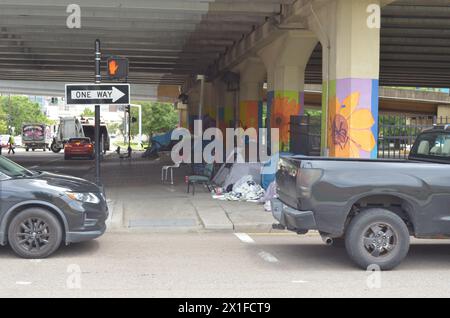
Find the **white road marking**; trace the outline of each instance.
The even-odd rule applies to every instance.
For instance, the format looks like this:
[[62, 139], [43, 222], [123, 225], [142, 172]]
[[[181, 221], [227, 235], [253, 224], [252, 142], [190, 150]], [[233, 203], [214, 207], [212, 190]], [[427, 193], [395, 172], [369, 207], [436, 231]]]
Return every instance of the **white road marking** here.
[[292, 281], [292, 283], [297, 284], [302, 284], [309, 283], [307, 281], [299, 280], [296, 280]]
[[16, 285], [30, 285], [33, 283], [31, 282], [22, 281], [18, 281], [17, 280]]
[[244, 233], [234, 233], [237, 238], [241, 240], [241, 241], [245, 243], [254, 244], [255, 242], [248, 234]]
[[279, 261], [276, 257], [269, 253], [264, 251], [262, 251], [258, 253], [258, 254], [262, 259], [270, 263], [278, 263]]
[[42, 261], [42, 259], [31, 259], [30, 262], [33, 263], [41, 263]]

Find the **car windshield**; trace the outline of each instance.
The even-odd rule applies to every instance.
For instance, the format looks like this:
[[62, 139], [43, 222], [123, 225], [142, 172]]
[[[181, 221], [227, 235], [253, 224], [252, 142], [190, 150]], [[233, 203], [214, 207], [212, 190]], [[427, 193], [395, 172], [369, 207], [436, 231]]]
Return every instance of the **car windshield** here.
[[416, 142], [411, 154], [416, 157], [427, 159], [434, 159], [432, 158], [448, 161], [450, 161], [450, 133], [438, 132], [433, 132], [431, 133], [425, 133], [420, 136]]
[[16, 178], [17, 177], [21, 177], [32, 176], [33, 174], [32, 172], [21, 166], [2, 156], [0, 156], [0, 172], [10, 177]]

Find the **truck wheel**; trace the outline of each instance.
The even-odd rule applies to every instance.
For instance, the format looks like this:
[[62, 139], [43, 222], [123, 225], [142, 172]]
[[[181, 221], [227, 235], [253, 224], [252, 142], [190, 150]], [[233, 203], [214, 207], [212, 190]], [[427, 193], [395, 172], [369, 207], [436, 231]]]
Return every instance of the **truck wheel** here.
[[35, 150], [35, 148], [32, 148], [33, 153]]
[[29, 152], [29, 148], [26, 148], [26, 152]]
[[61, 243], [63, 235], [61, 224], [53, 214], [46, 210], [39, 208], [31, 208], [23, 211], [14, 217], [9, 226], [8, 233], [8, 240], [11, 247], [16, 254], [23, 258], [34, 258], [38, 259], [47, 257], [56, 251], [59, 247]]
[[62, 150], [61, 148], [57, 147], [56, 143], [52, 143], [50, 149], [51, 147], [51, 149], [54, 153], [58, 153]]
[[351, 222], [346, 232], [345, 245], [349, 256], [357, 265], [366, 270], [371, 265], [379, 266], [383, 270], [389, 270], [394, 268], [401, 263], [408, 253], [410, 244], [410, 237], [408, 229], [405, 223], [400, 217], [388, 210], [379, 208], [375, 208], [366, 210], [355, 217]]

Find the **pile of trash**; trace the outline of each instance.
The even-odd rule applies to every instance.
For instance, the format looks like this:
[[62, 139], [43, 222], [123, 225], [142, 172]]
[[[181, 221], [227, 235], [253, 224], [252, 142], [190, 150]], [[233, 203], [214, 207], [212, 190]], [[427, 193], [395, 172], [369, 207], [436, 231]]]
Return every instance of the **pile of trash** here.
[[266, 192], [258, 183], [254, 181], [252, 175], [247, 175], [238, 180], [235, 184], [229, 185], [226, 189], [220, 188], [215, 189], [215, 193], [213, 196], [213, 198], [221, 200], [236, 201], [244, 201], [251, 202], [262, 203], [262, 199], [266, 196]]

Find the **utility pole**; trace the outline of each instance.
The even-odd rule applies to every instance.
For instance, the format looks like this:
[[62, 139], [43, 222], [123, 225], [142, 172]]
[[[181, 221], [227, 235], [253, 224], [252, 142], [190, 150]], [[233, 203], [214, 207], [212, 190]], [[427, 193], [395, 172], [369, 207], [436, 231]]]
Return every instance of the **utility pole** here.
[[[101, 181], [101, 177], [100, 158], [101, 154], [100, 135], [100, 105], [95, 105], [95, 181], [98, 186], [102, 186]], [[100, 44], [100, 40], [96, 39], [95, 42], [95, 83], [97, 84], [101, 83], [101, 72], [100, 67], [101, 59]]]

